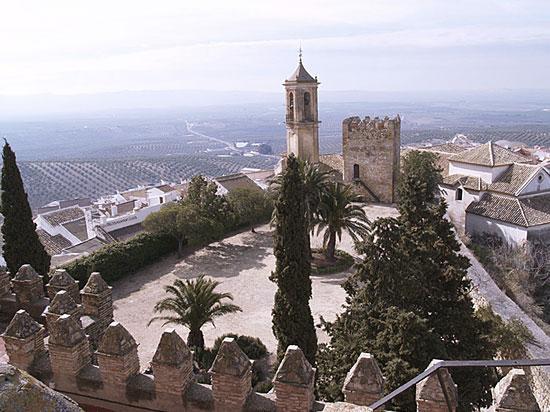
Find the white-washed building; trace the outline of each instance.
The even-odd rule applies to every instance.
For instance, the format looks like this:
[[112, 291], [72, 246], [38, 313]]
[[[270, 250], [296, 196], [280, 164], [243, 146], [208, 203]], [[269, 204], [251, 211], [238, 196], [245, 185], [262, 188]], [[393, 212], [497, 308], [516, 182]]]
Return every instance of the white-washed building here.
[[537, 240], [550, 241], [550, 174], [547, 164], [533, 164], [531, 159], [510, 151], [492, 142], [484, 144], [448, 157], [448, 174], [441, 185], [443, 195], [449, 206], [448, 214], [459, 228], [464, 228], [465, 232], [471, 235], [481, 235], [486, 233], [498, 236], [510, 245], [518, 245], [526, 241]]
[[70, 207], [58, 208], [64, 201], [58, 202], [40, 210], [34, 221], [37, 226], [37, 233], [46, 250], [54, 259], [54, 263], [60, 263], [68, 259], [91, 253], [106, 244], [111, 242], [125, 240], [143, 231], [142, 223], [149, 214], [159, 210], [164, 204], [179, 200], [185, 193], [187, 184], [161, 184], [156, 186], [140, 187], [111, 195], [101, 197], [95, 201], [91, 201], [85, 206], [80, 206], [73, 203]]

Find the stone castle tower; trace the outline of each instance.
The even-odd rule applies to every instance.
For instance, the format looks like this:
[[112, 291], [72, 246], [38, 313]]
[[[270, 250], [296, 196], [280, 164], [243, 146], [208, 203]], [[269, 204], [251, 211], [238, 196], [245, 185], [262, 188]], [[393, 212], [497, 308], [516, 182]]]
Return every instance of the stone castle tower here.
[[343, 178], [345, 182], [354, 184], [357, 192], [364, 196], [365, 200], [383, 203], [396, 203], [396, 187], [400, 169], [400, 115], [392, 119], [387, 117], [383, 119], [366, 117], [363, 121], [358, 117], [351, 117], [343, 120]]
[[319, 147], [318, 126], [320, 122], [318, 120], [318, 103], [317, 90], [319, 82], [308, 73], [304, 67], [302, 61], [301, 53], [300, 51], [299, 65], [295, 71], [284, 83], [286, 95], [286, 117], [287, 139], [287, 155], [292, 153], [299, 158], [314, 163], [319, 162]]

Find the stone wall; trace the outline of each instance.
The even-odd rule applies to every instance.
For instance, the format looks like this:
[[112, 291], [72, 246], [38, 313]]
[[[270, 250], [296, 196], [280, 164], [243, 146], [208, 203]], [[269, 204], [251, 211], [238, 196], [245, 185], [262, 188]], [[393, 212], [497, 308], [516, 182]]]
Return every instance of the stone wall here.
[[344, 167], [343, 174], [345, 182], [354, 183], [357, 192], [364, 196], [365, 200], [383, 203], [394, 203], [396, 199], [396, 188], [400, 167], [400, 118], [398, 116], [392, 119], [387, 117], [383, 119], [366, 117], [363, 121], [358, 117], [351, 117], [343, 120], [343, 151]]
[[[311, 411], [340, 412], [369, 411], [368, 406], [382, 398], [385, 392], [383, 376], [375, 358], [368, 354], [361, 354], [347, 376], [342, 389], [346, 402], [326, 403], [314, 400], [315, 371], [297, 346], [289, 346], [274, 376], [272, 391], [266, 394], [253, 392], [251, 382], [252, 364], [233, 338], [224, 338], [211, 369], [212, 385], [196, 383], [193, 371], [193, 355], [181, 337], [172, 329], [165, 330], [151, 363], [152, 373], [143, 373], [137, 354], [138, 344], [124, 326], [112, 319], [110, 288], [96, 272], [80, 294], [91, 294], [92, 307], [86, 308], [85, 298], [81, 305], [76, 303], [68, 290], [58, 290], [45, 314], [49, 339], [45, 344], [46, 329], [22, 309], [17, 312], [3, 335], [11, 364], [30, 373], [51, 387], [77, 401], [85, 411], [132, 411], [145, 410], [168, 411], [193, 411], [306, 412]], [[447, 403], [451, 402], [451, 410], [457, 410], [457, 388], [447, 370], [439, 368], [439, 374], [433, 374], [416, 385], [417, 411], [448, 411]], [[514, 368], [495, 388], [494, 411], [537, 411], [538, 407], [529, 387], [527, 374]], [[85, 313], [93, 313], [95, 325], [110, 324], [95, 338], [97, 349], [87, 333]]]

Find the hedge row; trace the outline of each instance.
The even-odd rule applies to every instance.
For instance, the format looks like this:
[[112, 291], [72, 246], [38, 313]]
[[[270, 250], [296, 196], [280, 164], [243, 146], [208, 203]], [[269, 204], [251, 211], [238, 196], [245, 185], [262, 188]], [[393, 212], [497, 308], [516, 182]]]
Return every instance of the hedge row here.
[[99, 272], [108, 284], [125, 276], [133, 274], [140, 269], [147, 265], [154, 263], [160, 258], [177, 250], [177, 242], [172, 238], [168, 236], [148, 233], [142, 233], [125, 242], [119, 242], [110, 244], [103, 247], [86, 257], [80, 258], [65, 265], [64, 267], [70, 275], [79, 281], [81, 287], [85, 284], [90, 274], [95, 271]]

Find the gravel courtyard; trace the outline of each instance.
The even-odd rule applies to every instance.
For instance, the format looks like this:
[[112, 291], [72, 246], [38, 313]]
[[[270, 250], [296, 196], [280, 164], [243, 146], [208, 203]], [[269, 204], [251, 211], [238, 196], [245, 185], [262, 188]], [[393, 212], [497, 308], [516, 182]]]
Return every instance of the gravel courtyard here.
[[[146, 328], [148, 320], [153, 316], [153, 308], [156, 302], [165, 296], [164, 286], [172, 283], [176, 278], [189, 279], [205, 274], [221, 282], [218, 290], [233, 293], [234, 303], [242, 307], [242, 312], [224, 316], [218, 319], [215, 326], [206, 325], [203, 329], [207, 346], [211, 346], [216, 337], [229, 332], [259, 337], [271, 352], [275, 350], [277, 343], [271, 331], [271, 311], [276, 287], [268, 278], [275, 265], [275, 259], [272, 252], [272, 233], [266, 224], [256, 229], [257, 233], [243, 232], [211, 244], [186, 256], [179, 260], [174, 257], [168, 257], [156, 264], [148, 267], [136, 274], [113, 284], [114, 315], [116, 320], [122, 323], [130, 332], [139, 344], [139, 352], [142, 368], [150, 362], [164, 328], [159, 321]], [[347, 272], [337, 274], [312, 277], [313, 297], [310, 303], [315, 323], [318, 323], [320, 316], [330, 320], [335, 318], [345, 300], [345, 291], [339, 286], [347, 276]], [[366, 209], [370, 219], [395, 215], [395, 209], [387, 206], [370, 205]], [[353, 254], [353, 245], [349, 236], [344, 236], [338, 247]], [[182, 337], [187, 338], [187, 329], [181, 326], [174, 327]], [[327, 342], [327, 336], [318, 327], [317, 331], [320, 342]], [[321, 239], [315, 237], [312, 241], [313, 248], [321, 245]]]

